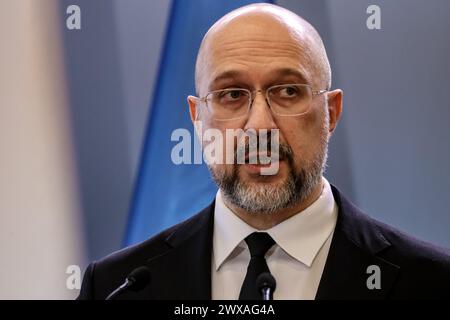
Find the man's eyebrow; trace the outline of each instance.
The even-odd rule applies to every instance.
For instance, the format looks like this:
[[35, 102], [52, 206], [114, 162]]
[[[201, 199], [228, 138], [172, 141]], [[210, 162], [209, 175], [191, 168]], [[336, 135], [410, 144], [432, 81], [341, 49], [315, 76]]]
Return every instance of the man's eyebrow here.
[[227, 80], [231, 80], [236, 78], [239, 76], [240, 72], [236, 70], [229, 70], [221, 73], [212, 80], [209, 86], [210, 89], [214, 87], [215, 85], [221, 81]]
[[300, 82], [301, 83], [308, 84], [309, 82], [307, 78], [303, 73], [296, 69], [288, 68], [281, 68], [283, 69], [279, 69], [274, 72], [277, 77], [282, 78], [280, 77], [292, 76], [297, 77]]
[[[296, 69], [290, 68], [281, 68], [273, 71], [273, 79], [279, 80], [284, 77], [293, 76], [297, 78], [299, 83], [303, 83], [308, 84], [309, 82], [304, 74], [300, 71]], [[209, 89], [215, 88], [216, 85], [222, 81], [230, 80], [234, 80], [240, 76], [241, 72], [237, 70], [227, 70], [217, 75], [211, 82], [209, 86]]]

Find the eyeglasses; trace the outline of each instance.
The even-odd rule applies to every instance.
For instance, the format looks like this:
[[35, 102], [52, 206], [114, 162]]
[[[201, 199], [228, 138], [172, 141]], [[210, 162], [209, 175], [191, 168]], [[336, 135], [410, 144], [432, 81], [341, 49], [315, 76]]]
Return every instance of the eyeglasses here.
[[212, 91], [202, 98], [198, 98], [198, 100], [205, 103], [207, 109], [214, 119], [219, 120], [231, 120], [238, 119], [245, 116], [249, 111], [258, 92], [265, 92], [265, 97], [266, 101], [273, 113], [279, 116], [299, 116], [306, 113], [310, 110], [312, 103], [313, 96], [319, 95], [328, 91], [327, 89], [316, 91], [313, 90], [309, 84], [284, 84], [270, 87], [265, 90], [258, 90], [252, 91], [241, 88], [230, 88]]

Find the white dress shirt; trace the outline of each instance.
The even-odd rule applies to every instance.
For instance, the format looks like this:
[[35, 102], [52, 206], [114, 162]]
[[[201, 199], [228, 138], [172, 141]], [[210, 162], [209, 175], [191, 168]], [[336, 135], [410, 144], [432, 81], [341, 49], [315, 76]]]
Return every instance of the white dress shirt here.
[[266, 254], [266, 260], [269, 268], [277, 283], [273, 299], [306, 299], [310, 300], [315, 298], [328, 253], [337, 218], [338, 210], [328, 181], [323, 177], [323, 189], [321, 195], [314, 203], [304, 210], [268, 230], [256, 230], [238, 217], [224, 204], [220, 190], [216, 196], [214, 222], [212, 264], [212, 299], [238, 299], [241, 287], [245, 277], [250, 258], [249, 250], [244, 240], [247, 236], [256, 231], [263, 231], [268, 233], [276, 243]]

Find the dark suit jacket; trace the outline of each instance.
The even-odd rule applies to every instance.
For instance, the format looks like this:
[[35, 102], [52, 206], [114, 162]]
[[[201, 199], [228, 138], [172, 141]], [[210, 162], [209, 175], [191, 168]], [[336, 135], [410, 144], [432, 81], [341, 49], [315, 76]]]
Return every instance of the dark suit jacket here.
[[[316, 297], [316, 299], [397, 299], [420, 298], [450, 298], [450, 251], [415, 239], [369, 217], [344, 198], [336, 188], [332, 187], [335, 200], [339, 208], [338, 218], [331, 245]], [[152, 238], [141, 243], [114, 253], [99, 261], [90, 264], [85, 273], [79, 299], [103, 299], [113, 290], [120, 285], [133, 269], [145, 264], [151, 269], [152, 277], [150, 285], [138, 292], [125, 292], [119, 299], [211, 299], [211, 263], [214, 203], [191, 218], [160, 233]], [[371, 273], [367, 274], [367, 268], [372, 265], [380, 267], [381, 288], [368, 290], [367, 280]]]

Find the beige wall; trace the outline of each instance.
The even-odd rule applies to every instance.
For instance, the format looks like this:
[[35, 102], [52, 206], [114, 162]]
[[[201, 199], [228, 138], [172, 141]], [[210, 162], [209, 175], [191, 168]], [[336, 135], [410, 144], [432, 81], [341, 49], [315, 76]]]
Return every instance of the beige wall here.
[[78, 292], [66, 289], [66, 269], [68, 265], [84, 263], [79, 209], [72, 152], [62, 50], [59, 31], [63, 26], [58, 23], [57, 2], [52, 0], [1, 0], [0, 5], [0, 37], [1, 41], [0, 62], [0, 211], [0, 299], [59, 299], [72, 298]]

